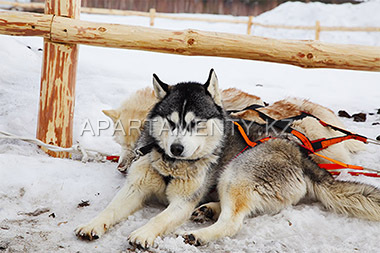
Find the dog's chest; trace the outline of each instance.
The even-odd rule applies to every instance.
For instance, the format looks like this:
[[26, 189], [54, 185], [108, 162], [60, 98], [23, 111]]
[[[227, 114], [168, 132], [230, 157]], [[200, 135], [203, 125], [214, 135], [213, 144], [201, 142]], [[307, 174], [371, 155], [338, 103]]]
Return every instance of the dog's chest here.
[[173, 161], [166, 161], [159, 152], [154, 150], [150, 153], [151, 163], [152, 167], [160, 174], [164, 177], [170, 177], [174, 178], [187, 180], [196, 178], [203, 177], [209, 172], [213, 162], [217, 162], [217, 158], [211, 155], [211, 156], [207, 158], [203, 158], [196, 161], [183, 161], [179, 160]]

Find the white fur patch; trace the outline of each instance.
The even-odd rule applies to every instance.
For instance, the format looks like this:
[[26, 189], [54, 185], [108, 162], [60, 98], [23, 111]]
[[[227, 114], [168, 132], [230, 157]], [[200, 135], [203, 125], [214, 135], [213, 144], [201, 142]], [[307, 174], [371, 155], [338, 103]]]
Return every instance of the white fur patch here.
[[174, 111], [176, 112], [173, 112], [170, 116], [170, 120], [177, 125], [178, 125], [180, 120], [178, 112]]
[[186, 124], [188, 124], [195, 119], [195, 114], [192, 112], [187, 112], [184, 119], [185, 119]]
[[[203, 120], [196, 118], [194, 112], [190, 112], [185, 115], [185, 120], [190, 122], [194, 120], [200, 123], [196, 125], [193, 129], [190, 129], [185, 126], [181, 127], [178, 125], [175, 129], [170, 128], [167, 120], [159, 116], [155, 117], [152, 121], [151, 133], [158, 142], [159, 146], [163, 148], [166, 154], [177, 159], [198, 159], [211, 154], [221, 143], [223, 139], [224, 128], [223, 127], [223, 121], [216, 119]], [[171, 152], [171, 146], [174, 144], [181, 144], [184, 148], [182, 154], [179, 156], [174, 156]], [[170, 119], [175, 123], [179, 114], [175, 112], [170, 115]]]

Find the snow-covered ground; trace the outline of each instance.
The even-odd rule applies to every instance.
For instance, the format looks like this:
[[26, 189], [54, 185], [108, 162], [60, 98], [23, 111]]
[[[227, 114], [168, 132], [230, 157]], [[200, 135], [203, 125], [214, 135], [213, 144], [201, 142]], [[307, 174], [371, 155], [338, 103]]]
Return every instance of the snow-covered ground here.
[[[270, 103], [288, 96], [307, 98], [337, 111], [343, 109], [350, 113], [376, 113], [380, 105], [380, 73], [357, 71], [319, 69], [307, 70], [292, 66], [252, 61], [211, 57], [190, 57], [137, 51], [81, 46], [76, 89], [74, 140], [79, 141], [85, 146], [116, 153], [120, 148], [112, 139], [112, 131], [101, 131], [100, 136], [93, 136], [88, 132], [81, 136], [81, 130], [88, 119], [96, 130], [97, 120], [108, 120], [100, 110], [118, 107], [124, 99], [135, 90], [151, 85], [152, 73], [157, 73], [162, 80], [171, 83], [190, 80], [205, 82], [210, 67], [216, 70], [222, 88], [235, 87], [259, 96]], [[73, 232], [77, 225], [88, 221], [107, 205], [123, 183], [125, 177], [116, 170], [116, 164], [92, 162], [85, 164], [78, 161], [50, 158], [33, 145], [17, 141], [0, 140], [0, 251], [4, 248], [9, 252], [119, 252], [128, 248], [126, 239], [130, 232], [144, 224], [152, 217], [161, 211], [164, 207], [154, 205], [137, 212], [126, 221], [114, 227], [102, 238], [93, 242], [84, 242], [76, 239]], [[317, 203], [296, 205], [272, 216], [268, 215], [247, 219], [241, 231], [234, 238], [226, 238], [198, 248], [184, 244], [181, 239], [170, 236], [155, 241], [159, 244], [157, 251], [180, 252], [377, 252], [380, 223], [345, 217], [327, 212]], [[35, 137], [42, 53], [42, 39], [0, 36], [0, 130], [24, 136]], [[255, 18], [258, 22], [274, 24], [313, 25], [319, 19], [322, 25], [347, 26], [380, 26], [380, 1], [370, 1], [357, 5], [327, 5], [319, 3], [304, 4], [291, 1]], [[247, 27], [243, 25], [166, 20], [157, 18], [156, 27], [170, 29], [196, 29], [244, 34]], [[351, 33], [321, 32], [321, 41], [380, 46], [380, 33]], [[380, 122], [380, 114], [367, 115], [367, 122], [357, 123], [349, 119], [342, 119], [350, 130], [374, 138], [380, 134], [380, 127], [371, 123]], [[253, 27], [253, 35], [292, 39], [313, 39], [313, 32], [273, 29]], [[354, 164], [380, 169], [380, 148], [368, 145], [367, 150], [354, 157]], [[148, 18], [88, 15], [83, 14], [81, 18], [87, 20], [148, 26]], [[372, 178], [341, 175], [340, 179], [366, 182], [380, 187], [380, 180]], [[39, 208], [48, 208], [48, 211], [37, 216], [27, 215]], [[181, 229], [188, 229], [202, 226], [188, 222]], [[77, 207], [82, 200], [91, 203], [86, 207]]]

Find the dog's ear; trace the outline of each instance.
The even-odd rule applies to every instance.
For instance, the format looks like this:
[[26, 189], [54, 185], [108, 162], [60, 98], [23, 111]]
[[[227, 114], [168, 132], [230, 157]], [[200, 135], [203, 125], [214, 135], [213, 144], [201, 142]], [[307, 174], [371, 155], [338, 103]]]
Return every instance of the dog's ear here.
[[120, 118], [120, 112], [116, 110], [102, 110], [103, 113], [107, 116], [112, 119], [114, 123]]
[[218, 80], [216, 75], [214, 69], [211, 69], [209, 75], [208, 79], [204, 85], [205, 85], [205, 87], [210, 94], [213, 99], [217, 105], [222, 106], [222, 102], [221, 95], [218, 85]]
[[159, 100], [163, 99], [165, 97], [169, 90], [169, 85], [161, 81], [156, 74], [153, 74], [153, 84], [155, 95]]

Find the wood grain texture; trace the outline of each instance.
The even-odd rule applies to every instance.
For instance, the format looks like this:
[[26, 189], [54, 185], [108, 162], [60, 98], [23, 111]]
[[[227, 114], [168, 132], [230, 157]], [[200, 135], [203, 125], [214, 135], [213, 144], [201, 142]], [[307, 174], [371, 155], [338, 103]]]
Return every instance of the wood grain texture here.
[[[249, 26], [259, 26], [267, 28], [280, 29], [307, 30], [316, 30], [315, 26], [289, 25], [269, 24], [265, 24], [257, 22], [250, 22], [250, 17], [247, 17], [247, 20], [240, 20], [222, 19], [195, 17], [177, 16], [160, 13], [156, 11], [155, 14], [155, 18], [159, 18], [177, 20], [200, 21], [208, 22], [225, 23], [246, 24]], [[132, 16], [139, 16], [150, 17], [150, 12], [136, 11], [126, 10], [112, 9], [100, 8], [82, 7], [80, 11], [83, 13], [100, 14], [109, 15]], [[353, 27], [331, 26], [320, 26], [320, 31], [327, 31], [331, 32], [336, 31], [359, 32], [380, 32], [380, 27]], [[18, 2], [0, 1], [0, 5], [5, 5], [29, 9], [39, 9], [44, 7], [44, 3], [24, 3]]]
[[[71, 147], [73, 136], [73, 122], [75, 99], [75, 86], [78, 51], [78, 45], [74, 44], [64, 44], [53, 42], [49, 35], [44, 41], [44, 53], [41, 79], [40, 98], [37, 131], [37, 138], [46, 143], [62, 147]], [[45, 13], [64, 16], [68, 18], [79, 18], [80, 8], [80, 0], [46, 0]], [[68, 157], [71, 155], [66, 152], [55, 152], [44, 150], [50, 155], [57, 157]]]
[[[282, 40], [243, 35], [192, 30], [176, 31], [124, 25], [89, 22], [63, 17], [56, 16], [53, 18], [50, 35], [46, 31], [35, 35], [48, 37], [54, 42], [73, 44], [83, 44], [97, 46], [121, 48], [176, 54], [200, 56], [211, 56], [235, 58], [290, 64], [306, 68], [330, 68], [375, 71], [380, 71], [380, 47], [357, 45], [343, 45], [314, 41]], [[34, 17], [24, 13], [18, 13], [20, 27], [12, 26], [12, 32], [2, 29], [0, 33], [9, 34], [19, 34], [32, 29], [27, 26], [28, 22], [37, 22], [40, 16]], [[8, 12], [0, 12], [0, 23], [8, 18]]]
[[21, 36], [35, 36], [50, 37], [51, 26], [53, 15], [47, 15], [31, 13], [22, 13], [22, 15], [18, 12], [5, 11], [0, 13], [0, 34], [14, 35]]
[[342, 45], [312, 41], [280, 40], [253, 36], [191, 30], [177, 31], [122, 25], [98, 23], [75, 20], [59, 17], [55, 17], [53, 23], [51, 33], [52, 40], [63, 43], [77, 43], [98, 46], [122, 48], [176, 54], [198, 56], [212, 56], [256, 60], [288, 64], [294, 65], [306, 68], [332, 68], [357, 70], [380, 71], [380, 47], [356, 45]]

